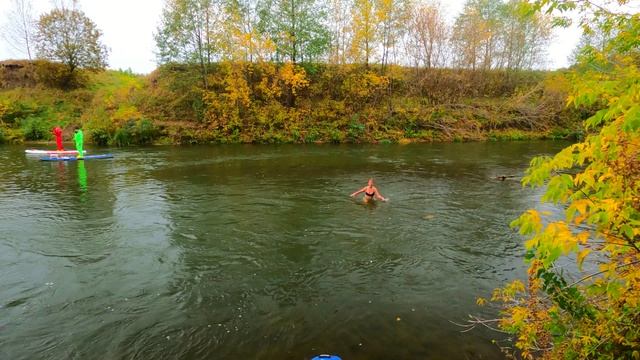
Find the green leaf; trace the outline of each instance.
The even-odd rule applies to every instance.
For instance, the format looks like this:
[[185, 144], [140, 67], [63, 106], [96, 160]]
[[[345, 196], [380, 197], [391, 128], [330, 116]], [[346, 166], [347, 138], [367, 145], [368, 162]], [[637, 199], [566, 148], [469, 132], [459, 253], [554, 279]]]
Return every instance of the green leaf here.
[[603, 109], [601, 110], [600, 110], [594, 115], [587, 119], [585, 123], [587, 129], [592, 128], [594, 128], [601, 124], [604, 118], [604, 116], [608, 111], [610, 109]]
[[631, 240], [634, 238], [633, 229], [630, 225], [626, 224], [625, 224], [620, 227], [620, 231], [629, 239]]
[[622, 127], [625, 132], [633, 132], [640, 128], [640, 106], [634, 104], [624, 115], [625, 120]]

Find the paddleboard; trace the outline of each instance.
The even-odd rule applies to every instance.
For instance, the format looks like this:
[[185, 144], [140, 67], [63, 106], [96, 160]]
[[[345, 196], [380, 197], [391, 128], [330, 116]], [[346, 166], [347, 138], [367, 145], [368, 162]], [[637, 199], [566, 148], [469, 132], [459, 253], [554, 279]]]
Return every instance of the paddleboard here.
[[44, 161], [75, 161], [79, 160], [102, 159], [107, 159], [115, 157], [111, 154], [98, 154], [96, 155], [86, 155], [82, 158], [78, 159], [77, 157], [73, 156], [53, 156], [43, 157], [39, 160]]
[[[75, 155], [79, 152], [76, 150], [65, 150], [61, 151], [55, 150], [50, 150], [32, 149], [28, 149], [24, 152], [29, 155]], [[86, 150], [84, 150], [85, 155], [86, 154]]]
[[341, 360], [341, 358], [339, 356], [335, 355], [321, 354], [323, 355], [319, 355], [312, 358], [311, 360]]

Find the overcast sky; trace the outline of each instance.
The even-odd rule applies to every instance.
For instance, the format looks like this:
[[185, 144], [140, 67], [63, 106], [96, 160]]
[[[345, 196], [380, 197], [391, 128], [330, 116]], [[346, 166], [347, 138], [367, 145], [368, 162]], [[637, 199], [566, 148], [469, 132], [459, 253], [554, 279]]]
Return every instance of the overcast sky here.
[[[164, 0], [79, 0], [80, 7], [88, 17], [92, 19], [103, 32], [103, 43], [110, 48], [108, 63], [111, 69], [131, 69], [137, 73], [148, 73], [154, 70], [156, 66], [154, 53], [155, 47], [153, 33], [157, 28]], [[575, 27], [565, 29], [556, 29], [550, 46], [547, 68], [554, 69], [568, 66], [568, 58], [578, 41], [581, 32]], [[442, 1], [448, 19], [452, 21], [461, 10], [465, 0]], [[20, 58], [27, 57], [16, 52], [0, 38], [0, 60]], [[52, 8], [52, 0], [32, 0], [35, 18]], [[12, 0], [0, 0], [0, 24], [4, 25], [7, 21], [8, 12], [12, 5]]]

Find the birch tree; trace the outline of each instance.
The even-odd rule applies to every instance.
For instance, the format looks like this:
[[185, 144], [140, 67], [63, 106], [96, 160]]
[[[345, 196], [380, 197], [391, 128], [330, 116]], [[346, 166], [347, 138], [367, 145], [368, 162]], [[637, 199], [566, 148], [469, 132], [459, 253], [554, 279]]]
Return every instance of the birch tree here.
[[220, 36], [219, 30], [221, 26], [223, 13], [221, 4], [215, 0], [167, 0], [164, 7], [159, 28], [154, 36], [156, 41], [158, 62], [162, 64], [174, 61], [190, 64], [196, 64], [199, 68], [201, 80], [204, 87], [208, 87], [207, 79], [210, 63], [219, 57], [220, 46], [219, 42]]
[[249, 0], [229, 0], [225, 5], [224, 37], [222, 37], [222, 45], [224, 57], [233, 60], [239, 60], [247, 62], [261, 61], [267, 59], [275, 50], [275, 45], [267, 35], [260, 32], [258, 28], [259, 19], [258, 14], [259, 3]]
[[445, 21], [439, 3], [426, 3], [414, 7], [411, 14], [411, 18], [409, 22], [409, 34], [410, 54], [414, 58], [416, 65], [428, 68], [444, 66], [445, 60], [446, 49], [449, 33], [449, 29]]
[[377, 0], [375, 15], [375, 19], [377, 23], [378, 37], [380, 39], [381, 51], [381, 62], [383, 70], [388, 63], [392, 52], [407, 29], [406, 25], [410, 19], [411, 0]]
[[30, 61], [32, 58], [32, 51], [34, 44], [34, 35], [36, 27], [31, 2], [28, 0], [14, 0], [11, 2], [12, 6], [7, 13], [6, 23], [2, 28], [2, 37], [13, 49], [26, 56]]
[[457, 55], [457, 61], [458, 65], [466, 68], [477, 69], [490, 69], [494, 66], [495, 57], [498, 47], [502, 24], [500, 13], [502, 4], [500, 0], [468, 0], [465, 4], [463, 11], [456, 19], [453, 31], [452, 42], [454, 48]]
[[373, 57], [374, 52], [378, 41], [377, 32], [377, 20], [375, 10], [375, 6], [373, 0], [354, 0], [351, 11], [351, 43], [349, 51], [350, 55], [350, 61], [358, 63], [363, 63], [368, 66]]
[[529, 69], [542, 64], [547, 46], [551, 37], [551, 19], [546, 15], [536, 12], [526, 11], [526, 4], [521, 0], [512, 0], [502, 6], [502, 40], [500, 44], [500, 52], [497, 57], [499, 59], [497, 67], [513, 70]]
[[276, 45], [276, 60], [282, 61], [287, 60], [294, 63], [309, 61], [315, 61], [323, 57], [329, 48], [330, 34], [322, 19], [327, 16], [320, 2], [313, 0], [267, 0], [260, 11], [260, 22], [261, 30], [268, 34]]
[[330, 22], [329, 26], [331, 34], [331, 39], [328, 59], [330, 63], [337, 64], [344, 64], [348, 61], [349, 50], [350, 33], [349, 29], [351, 1], [347, 0], [331, 0], [329, 6], [329, 18]]

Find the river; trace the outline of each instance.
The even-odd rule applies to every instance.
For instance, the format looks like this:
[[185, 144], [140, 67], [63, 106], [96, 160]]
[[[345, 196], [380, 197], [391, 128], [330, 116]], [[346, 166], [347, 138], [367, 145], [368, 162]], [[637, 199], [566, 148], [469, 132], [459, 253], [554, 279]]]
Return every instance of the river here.
[[[24, 155], [25, 146], [0, 146], [3, 168], [0, 177], [0, 359], [308, 359], [320, 353], [337, 354], [346, 359], [503, 359], [499, 349], [490, 341], [502, 335], [481, 328], [465, 333], [453, 322], [464, 323], [470, 313], [494, 318], [496, 310], [476, 306], [477, 296], [489, 297], [492, 289], [525, 274], [522, 239], [507, 225], [523, 211], [539, 205], [540, 190], [523, 189], [517, 178], [497, 181], [495, 175], [521, 175], [534, 155], [554, 153], [568, 144], [559, 142], [486, 143], [389, 145], [231, 145], [87, 150], [93, 153], [112, 151], [115, 159], [48, 163]], [[365, 205], [347, 195], [364, 186], [370, 176], [389, 202]]]

